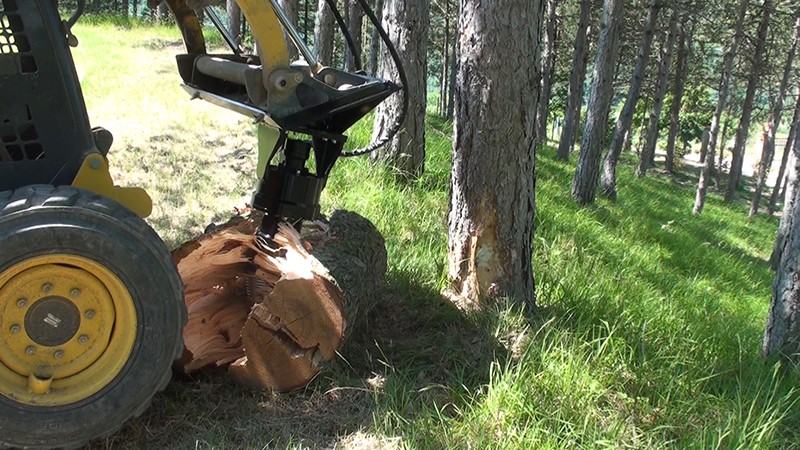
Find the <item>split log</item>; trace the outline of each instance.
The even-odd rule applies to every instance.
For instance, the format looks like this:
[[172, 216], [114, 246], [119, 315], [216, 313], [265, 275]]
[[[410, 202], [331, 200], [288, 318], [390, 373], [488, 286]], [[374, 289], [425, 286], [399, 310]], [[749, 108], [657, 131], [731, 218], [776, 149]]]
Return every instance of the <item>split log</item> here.
[[235, 380], [249, 388], [285, 391], [304, 386], [317, 375], [325, 363], [333, 359], [349, 332], [379, 299], [384, 289], [387, 257], [383, 238], [371, 222], [355, 213], [335, 210], [328, 221], [307, 222], [300, 234], [288, 224], [281, 224], [275, 241], [279, 246], [279, 251], [266, 253], [257, 246], [254, 235], [261, 217], [256, 213], [236, 217], [173, 251], [173, 256], [185, 285], [185, 298], [189, 319], [184, 331], [185, 354], [176, 364], [176, 369], [189, 374], [209, 365], [226, 366]]

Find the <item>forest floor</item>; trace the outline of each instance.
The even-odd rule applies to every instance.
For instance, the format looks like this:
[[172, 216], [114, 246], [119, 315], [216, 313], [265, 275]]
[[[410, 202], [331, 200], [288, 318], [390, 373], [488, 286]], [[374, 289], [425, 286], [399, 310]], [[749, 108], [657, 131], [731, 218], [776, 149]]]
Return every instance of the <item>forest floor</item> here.
[[[426, 174], [407, 186], [394, 183], [392, 174], [362, 158], [343, 160], [336, 167], [321, 201], [327, 212], [338, 207], [355, 211], [371, 219], [386, 237], [389, 260], [389, 286], [365, 329], [355, 331], [337, 360], [306, 388], [289, 394], [250, 392], [232, 383], [222, 369], [210, 369], [190, 378], [175, 378], [148, 410], [113, 436], [93, 442], [86, 449], [174, 449], [293, 448], [390, 449], [733, 448], [800, 449], [799, 369], [760, 359], [759, 349], [770, 298], [773, 274], [767, 266], [778, 218], [761, 216], [749, 221], [745, 202], [725, 205], [713, 189], [703, 216], [691, 216], [694, 187], [658, 171], [639, 181], [632, 175], [633, 156], [625, 155], [619, 174], [619, 200], [580, 209], [570, 198], [569, 187], [575, 164], [555, 162], [553, 149], [542, 150], [538, 160], [534, 269], [537, 286], [537, 312], [527, 314], [512, 300], [499, 300], [481, 311], [463, 312], [453, 307], [439, 295], [445, 286], [451, 126], [430, 115]], [[118, 183], [145, 187], [154, 198], [156, 209], [149, 221], [171, 248], [201, 233], [208, 223], [223, 220], [248, 201], [255, 178], [255, 145], [251, 121], [199, 101], [190, 101], [179, 85], [173, 54], [182, 50], [177, 32], [168, 28], [128, 28], [83, 24], [74, 29], [81, 42], [75, 55], [93, 125], [106, 126], [117, 138], [108, 157]], [[363, 144], [370, 136], [369, 123], [355, 128], [350, 145]]]

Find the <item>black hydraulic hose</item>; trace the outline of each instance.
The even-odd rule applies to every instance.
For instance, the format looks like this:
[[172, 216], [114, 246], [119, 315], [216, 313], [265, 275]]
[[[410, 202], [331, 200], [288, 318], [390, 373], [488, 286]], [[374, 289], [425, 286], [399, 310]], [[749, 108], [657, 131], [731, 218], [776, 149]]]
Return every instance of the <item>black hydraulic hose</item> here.
[[362, 64], [359, 53], [356, 49], [355, 44], [345, 22], [338, 9], [335, 0], [325, 0], [330, 8], [339, 27], [345, 39], [351, 54], [354, 60], [354, 63], [356, 70], [362, 70]]
[[[393, 139], [403, 125], [406, 117], [408, 108], [407, 77], [400, 57], [390, 38], [377, 17], [365, 0], [358, 0], [362, 7], [365, 13], [373, 24], [387, 48], [392, 58], [400, 80], [403, 97], [401, 110], [395, 121], [384, 136], [371, 143], [366, 147], [350, 151], [343, 151], [341, 157], [349, 157], [358, 156], [370, 153], [383, 146]], [[335, 12], [335, 17], [338, 13], [333, 0], [327, 0], [327, 2]], [[348, 31], [343, 27], [343, 32], [348, 42], [352, 41]]]

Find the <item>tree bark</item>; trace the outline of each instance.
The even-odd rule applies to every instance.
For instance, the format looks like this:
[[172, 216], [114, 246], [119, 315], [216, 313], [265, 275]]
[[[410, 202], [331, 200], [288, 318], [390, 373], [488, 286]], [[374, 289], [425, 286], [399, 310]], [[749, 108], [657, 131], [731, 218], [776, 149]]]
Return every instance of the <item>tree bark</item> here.
[[[800, 359], [800, 208], [796, 207], [799, 192], [797, 177], [794, 178], [791, 199], [788, 195], [784, 210], [784, 214], [776, 243], [780, 247], [776, 255], [772, 255], [776, 258], [777, 273], [773, 288], [772, 301], [767, 321], [762, 348], [762, 355], [766, 357], [778, 355], [795, 363]], [[797, 165], [800, 160], [798, 155], [800, 139], [796, 139], [794, 148], [795, 164], [794, 171], [800, 170]]]
[[580, 113], [584, 95], [584, 86], [589, 55], [588, 48], [589, 32], [593, 0], [581, 0], [576, 34], [574, 44], [573, 61], [570, 72], [567, 104], [557, 152], [557, 159], [567, 161], [577, 138], [580, 123]]
[[555, 71], [556, 55], [556, 46], [558, 19], [556, 13], [556, 8], [557, 4], [556, 0], [547, 0], [547, 19], [546, 32], [544, 38], [544, 49], [542, 59], [542, 68], [540, 92], [537, 115], [537, 140], [539, 144], [547, 145], [547, 126], [549, 115], [549, 106], [552, 87], [552, 79]]
[[443, 15], [444, 25], [441, 55], [441, 67], [440, 78], [439, 97], [438, 112], [440, 116], [444, 116], [447, 110], [448, 97], [447, 95], [449, 83], [449, 77], [450, 43], [450, 0], [445, 0], [444, 4]]
[[782, 185], [786, 175], [786, 169], [788, 161], [794, 142], [797, 137], [798, 128], [800, 127], [800, 91], [798, 91], [797, 99], [795, 105], [793, 116], [787, 140], [782, 157], [779, 170], [775, 184], [772, 190], [768, 206], [768, 215], [773, 215], [776, 207]]
[[659, 13], [663, 5], [662, 0], [651, 0], [640, 45], [625, 104], [617, 120], [614, 133], [609, 150], [603, 163], [601, 182], [601, 194], [612, 199], [616, 198], [616, 168], [622, 149], [626, 132], [631, 128], [633, 118], [639, 98], [645, 69], [650, 55], [650, 51]]
[[[369, 71], [372, 76], [376, 76], [379, 69], [378, 62], [378, 58], [382, 44], [382, 42], [377, 27], [373, 27], [371, 32], [370, 39]], [[382, 17], [384, 4], [384, 0], [376, 0], [374, 12], [377, 17]]]
[[[758, 213], [761, 197], [766, 183], [766, 179], [768, 175], [774, 159], [775, 147], [775, 135], [780, 124], [784, 103], [784, 98], [789, 84], [798, 43], [800, 39], [800, 17], [796, 17], [793, 41], [787, 56], [783, 74], [778, 91], [777, 97], [774, 102], [773, 109], [770, 116], [768, 129], [766, 134], [756, 178], [756, 183], [749, 213], [750, 218], [755, 217]], [[779, 184], [778, 180], [775, 184]]]
[[314, 32], [314, 49], [316, 58], [324, 65], [329, 66], [333, 63], [333, 29], [335, 20], [332, 11], [325, 0], [319, 0]]
[[544, 12], [542, 0], [529, 0], [522, 2], [483, 2], [479, 0], [463, 0], [461, 4], [455, 105], [456, 109], [451, 180], [451, 201], [448, 222], [449, 231], [448, 274], [454, 299], [466, 306], [479, 306], [484, 299], [499, 296], [511, 297], [532, 308], [535, 303], [532, 264], [533, 220], [535, 208], [535, 116], [540, 85], [540, 27]]
[[747, 139], [749, 131], [756, 91], [761, 78], [764, 54], [772, 7], [772, 0], [765, 0], [762, 9], [762, 14], [757, 31], [756, 44], [745, 97], [742, 108], [742, 115], [736, 133], [736, 138], [733, 150], [733, 157], [730, 170], [728, 188], [724, 199], [726, 203], [732, 202], [739, 187], [742, 171]]
[[325, 363], [332, 360], [349, 333], [380, 296], [385, 283], [386, 251], [383, 238], [369, 221], [352, 212], [334, 211], [328, 223], [315, 222], [306, 227], [302, 237], [290, 226], [283, 223], [275, 240], [281, 247], [276, 253], [265, 253], [256, 245], [254, 234], [260, 220], [259, 214], [235, 218], [211, 232], [185, 244], [172, 252], [185, 286], [185, 297], [189, 318], [184, 330], [185, 351], [175, 368], [189, 374], [209, 365], [226, 366], [236, 381], [250, 388], [286, 391], [304, 386], [313, 379]]
[[236, 0], [227, 0], [226, 8], [228, 17], [228, 28], [237, 45], [241, 44], [242, 29], [241, 25], [241, 10]]
[[743, 38], [743, 29], [744, 21], [749, 0], [741, 0], [738, 11], [736, 23], [730, 47], [724, 57], [723, 62], [723, 67], [718, 95], [717, 104], [710, 126], [710, 143], [707, 156], [704, 162], [699, 179], [693, 211], [694, 216], [701, 214], [704, 208], [707, 189], [712, 167], [714, 162], [715, 146], [717, 142], [717, 135], [722, 114], [724, 110], [727, 99], [734, 58], [735, 58], [740, 40]]
[[356, 61], [361, 60], [363, 43], [362, 35], [363, 25], [363, 20], [364, 12], [358, 0], [345, 0], [349, 2], [349, 8], [347, 22], [348, 30], [351, 36], [355, 49], [356, 55], [353, 54], [353, 49], [346, 45], [345, 56], [346, 70], [350, 72], [363, 69], [363, 67], [357, 67]]
[[[298, 24], [298, 14], [299, 0], [278, 0], [279, 4], [286, 14], [291, 24], [297, 28]], [[298, 50], [285, 31], [284, 33], [284, 38], [287, 45], [287, 49], [289, 53], [290, 60], [295, 60], [298, 56]]]
[[586, 123], [582, 139], [580, 153], [572, 186], [572, 195], [580, 205], [586, 205], [594, 202], [597, 188], [601, 158], [613, 93], [613, 86], [615, 63], [617, 52], [617, 32], [622, 12], [623, 0], [605, 0], [603, 15], [601, 21], [592, 84], [591, 84]]
[[675, 6], [671, 17], [666, 39], [659, 53], [660, 63], [654, 99], [654, 104], [650, 114], [646, 136], [645, 145], [636, 172], [636, 176], [640, 178], [646, 175], [656, 151], [659, 129], [659, 123], [668, 87], [668, 83], [672, 60], [672, 55], [676, 37], [676, 30], [678, 19], [678, 10]]
[[725, 150], [728, 139], [728, 135], [730, 118], [732, 115], [733, 103], [729, 102], [725, 116], [724, 124], [722, 130], [719, 143], [715, 142], [715, 149], [718, 144], [719, 152], [717, 171], [715, 175], [715, 179], [718, 189], [722, 190], [722, 178]]
[[792, 215], [797, 201], [796, 194], [798, 182], [798, 172], [797, 165], [800, 160], [797, 156], [800, 154], [800, 139], [796, 138], [794, 143], [786, 182], [784, 207], [772, 253], [769, 261], [770, 265], [773, 270], [778, 270], [784, 249], [785, 240], [790, 231], [791, 227], [795, 225], [791, 220]]
[[674, 173], [675, 169], [675, 145], [680, 129], [680, 112], [682, 108], [683, 96], [685, 89], [685, 81], [688, 71], [688, 62], [691, 56], [692, 50], [693, 31], [688, 29], [689, 24], [684, 23], [688, 16], [684, 14], [680, 30], [679, 37], [677, 46], [678, 50], [677, 57], [675, 79], [673, 83], [672, 98], [673, 96], [670, 114], [670, 126], [666, 150], [666, 155], [665, 168], [670, 173]]
[[[407, 95], [409, 102], [407, 114], [404, 123], [394, 138], [385, 146], [372, 153], [372, 160], [384, 162], [394, 169], [401, 179], [413, 179], [421, 176], [424, 171], [425, 153], [425, 118], [427, 103], [427, 40], [429, 21], [429, 2], [425, 0], [387, 0], [384, 7], [383, 22], [386, 27], [387, 32], [404, 64], [408, 84], [403, 95]], [[384, 136], [393, 125], [402, 107], [402, 96], [394, 95], [382, 103], [376, 110], [373, 131], [373, 141]], [[399, 82], [392, 58], [385, 48], [381, 55], [380, 64], [381, 77]]]

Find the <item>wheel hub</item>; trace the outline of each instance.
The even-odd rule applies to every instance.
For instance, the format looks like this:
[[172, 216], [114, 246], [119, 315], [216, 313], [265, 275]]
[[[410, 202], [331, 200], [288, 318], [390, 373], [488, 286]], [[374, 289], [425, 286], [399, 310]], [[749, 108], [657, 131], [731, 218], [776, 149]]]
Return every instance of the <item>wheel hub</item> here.
[[64, 344], [71, 340], [75, 335], [80, 325], [80, 313], [76, 305], [64, 297], [46, 297], [33, 304], [26, 314], [24, 320], [25, 330], [31, 340], [38, 345], [52, 347]]

